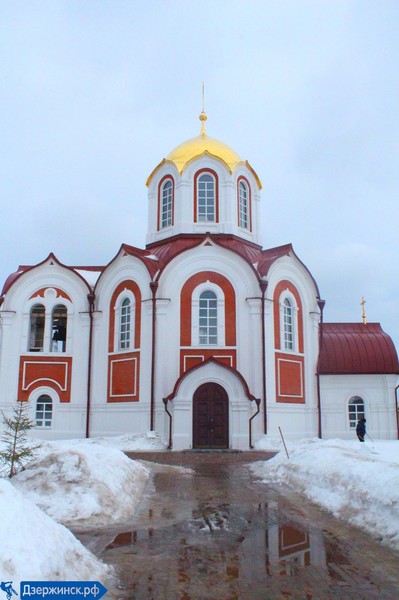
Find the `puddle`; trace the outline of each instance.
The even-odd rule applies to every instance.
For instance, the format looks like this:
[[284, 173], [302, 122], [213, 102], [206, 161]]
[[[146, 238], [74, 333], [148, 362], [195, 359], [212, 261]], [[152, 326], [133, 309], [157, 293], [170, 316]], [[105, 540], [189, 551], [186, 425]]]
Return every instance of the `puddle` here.
[[[368, 552], [374, 552], [376, 544], [370, 549], [364, 546], [360, 533], [340, 539], [341, 531], [331, 531], [331, 518], [287, 493], [256, 481], [247, 464], [235, 464], [234, 459], [213, 460], [208, 456], [201, 460], [196, 458], [192, 471], [164, 469], [158, 465], [153, 470], [151, 482], [132, 522], [123, 528], [79, 535], [82, 541], [116, 569], [119, 579], [117, 587], [111, 592], [114, 598], [185, 600], [209, 599], [232, 600], [282, 599], [286, 598], [312, 600], [334, 598], [378, 599], [399, 597], [399, 581], [394, 575], [387, 579], [387, 573], [381, 573], [380, 582], [378, 570], [371, 574], [367, 561]], [[386, 561], [393, 556], [388, 551], [381, 549]]]

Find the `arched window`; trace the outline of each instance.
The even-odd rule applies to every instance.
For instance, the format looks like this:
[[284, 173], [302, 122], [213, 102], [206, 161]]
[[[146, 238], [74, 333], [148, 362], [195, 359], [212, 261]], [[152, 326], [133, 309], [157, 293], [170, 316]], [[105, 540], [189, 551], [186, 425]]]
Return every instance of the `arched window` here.
[[216, 345], [218, 342], [218, 322], [217, 297], [215, 293], [211, 291], [204, 291], [199, 298], [199, 345]]
[[294, 310], [291, 301], [285, 297], [283, 305], [283, 345], [284, 349], [289, 350], [294, 350]]
[[283, 279], [277, 285], [273, 293], [275, 334], [275, 348], [283, 352], [304, 354], [304, 325], [302, 315], [303, 314], [301, 297], [299, 291], [290, 281]]
[[239, 226], [248, 230], [249, 226], [249, 198], [248, 187], [244, 181], [240, 180], [239, 183]]
[[66, 350], [67, 317], [67, 308], [63, 305], [56, 305], [52, 312], [51, 343], [50, 352], [65, 352]]
[[349, 401], [348, 405], [348, 409], [349, 423], [350, 428], [355, 428], [359, 419], [365, 417], [365, 407], [364, 402], [362, 398], [358, 396], [353, 396]]
[[173, 223], [172, 218], [173, 196], [173, 184], [171, 179], [167, 179], [163, 185], [161, 189], [161, 196], [160, 203], [161, 207], [160, 224], [161, 228], [170, 227]]
[[132, 314], [133, 304], [131, 298], [124, 298], [120, 306], [119, 330], [118, 345], [118, 350], [125, 350], [131, 348], [132, 332]]
[[50, 396], [46, 395], [42, 395], [37, 399], [36, 406], [35, 426], [38, 428], [50, 428], [52, 424], [53, 406], [52, 400]]
[[196, 191], [197, 205], [197, 222], [216, 222], [216, 192], [215, 179], [213, 175], [207, 172], [200, 175], [197, 179], [197, 187]]
[[28, 350], [31, 352], [42, 352], [44, 349], [44, 341], [45, 319], [45, 308], [42, 304], [37, 304], [32, 307], [30, 314], [30, 324], [29, 345]]

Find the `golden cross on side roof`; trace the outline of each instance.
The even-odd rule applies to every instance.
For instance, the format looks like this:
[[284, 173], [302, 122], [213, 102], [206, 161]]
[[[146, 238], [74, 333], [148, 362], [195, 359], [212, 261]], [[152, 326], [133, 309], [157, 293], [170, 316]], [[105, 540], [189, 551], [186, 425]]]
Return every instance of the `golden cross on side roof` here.
[[362, 295], [362, 300], [360, 304], [361, 304], [362, 308], [362, 316], [363, 324], [367, 324], [367, 321], [365, 309], [364, 307], [366, 302], [363, 296]]

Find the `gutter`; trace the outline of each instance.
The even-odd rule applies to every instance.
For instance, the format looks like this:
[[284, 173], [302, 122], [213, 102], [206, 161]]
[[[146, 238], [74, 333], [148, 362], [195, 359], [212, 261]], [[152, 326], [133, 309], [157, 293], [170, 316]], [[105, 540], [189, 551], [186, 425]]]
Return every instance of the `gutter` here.
[[261, 290], [262, 295], [261, 300], [261, 319], [262, 353], [262, 384], [263, 406], [264, 412], [263, 417], [263, 424], [264, 434], [267, 435], [267, 413], [266, 390], [266, 350], [265, 327], [265, 295], [267, 288], [268, 284], [268, 280], [261, 279], [259, 283]]
[[156, 345], [156, 294], [158, 287], [158, 282], [154, 281], [150, 281], [150, 287], [152, 295], [152, 344], [151, 367], [151, 375], [150, 410], [150, 431], [154, 431], [155, 395], [155, 367]]
[[251, 418], [250, 416], [249, 423], [249, 445], [250, 449], [253, 449], [254, 447], [252, 443], [252, 420], [259, 414], [260, 410], [261, 399], [256, 398], [255, 401], [257, 406], [257, 410]]
[[90, 438], [90, 415], [91, 393], [91, 385], [92, 363], [93, 332], [93, 317], [94, 307], [95, 295], [92, 291], [87, 297], [89, 302], [89, 317], [90, 321], [89, 330], [89, 338], [88, 361], [88, 369], [87, 392], [86, 419], [86, 438]]
[[163, 398], [164, 407], [167, 414], [169, 418], [169, 439], [167, 449], [170, 450], [172, 449], [172, 422], [173, 418], [167, 407], [168, 402], [168, 398]]
[[318, 420], [318, 438], [322, 440], [322, 434], [321, 411], [321, 400], [320, 377], [320, 371], [321, 353], [323, 342], [323, 312], [325, 304], [325, 301], [319, 298], [317, 302], [320, 310], [319, 335], [319, 349], [318, 356], [316, 373], [317, 385], [317, 398]]

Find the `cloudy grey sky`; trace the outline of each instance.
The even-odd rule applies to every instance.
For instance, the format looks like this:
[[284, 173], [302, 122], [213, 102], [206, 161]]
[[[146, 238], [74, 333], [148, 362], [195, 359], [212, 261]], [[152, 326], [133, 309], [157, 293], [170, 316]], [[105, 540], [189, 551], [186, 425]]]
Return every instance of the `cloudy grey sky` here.
[[254, 167], [262, 181], [262, 244], [266, 248], [290, 242], [313, 274], [326, 301], [326, 321], [361, 321], [361, 295], [365, 295], [368, 321], [379, 321], [399, 345], [398, 299], [399, 295], [399, 109], [399, 2], [395, 0], [185, 0], [47, 0], [0, 0], [0, 203], [0, 281], [21, 264], [36, 264], [53, 251], [61, 262], [73, 265], [106, 264], [114, 257], [122, 242], [144, 247], [147, 222], [147, 177], [157, 163], [182, 141], [198, 135], [202, 79], [206, 86], [207, 133], [227, 143]]

